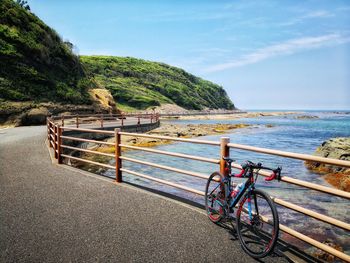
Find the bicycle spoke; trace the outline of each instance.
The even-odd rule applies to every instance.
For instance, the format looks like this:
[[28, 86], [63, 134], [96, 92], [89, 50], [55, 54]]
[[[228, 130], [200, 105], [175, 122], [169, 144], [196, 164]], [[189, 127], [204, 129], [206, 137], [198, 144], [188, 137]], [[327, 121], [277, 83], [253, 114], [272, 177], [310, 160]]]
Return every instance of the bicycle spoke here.
[[[214, 173], [209, 177], [206, 188], [205, 201], [205, 202], [207, 213], [211, 221], [215, 222], [215, 223], [220, 221], [224, 217], [225, 213], [223, 208], [225, 201], [225, 191], [222, 183], [221, 182], [221, 175], [218, 173]], [[217, 179], [220, 178], [220, 180]]]
[[209, 195], [211, 196], [214, 191], [221, 185], [219, 183], [210, 193]]
[[[237, 230], [239, 238], [246, 252], [254, 257], [262, 257], [267, 255], [272, 250], [276, 240], [276, 229], [278, 226], [278, 218], [277, 213], [271, 201], [260, 191], [255, 190], [250, 196], [248, 193], [241, 203], [237, 215]], [[271, 223], [266, 223], [265, 221], [269, 221]]]

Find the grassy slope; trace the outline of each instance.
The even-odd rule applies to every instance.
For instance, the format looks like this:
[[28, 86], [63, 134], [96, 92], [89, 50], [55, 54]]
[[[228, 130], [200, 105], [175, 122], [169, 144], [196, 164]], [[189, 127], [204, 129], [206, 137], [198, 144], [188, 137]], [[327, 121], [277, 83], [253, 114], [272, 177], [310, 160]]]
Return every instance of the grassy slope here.
[[142, 109], [152, 106], [157, 106], [163, 103], [174, 103], [188, 109], [201, 109], [205, 107], [230, 109], [234, 107], [223, 88], [210, 82], [194, 76], [181, 69], [161, 63], [145, 61], [140, 59], [125, 57], [118, 57], [84, 56], [80, 58], [74, 55], [71, 50], [71, 46], [64, 43], [55, 31], [49, 27], [36, 16], [11, 0], [0, 0], [0, 110], [5, 109], [6, 104], [13, 102], [58, 102], [76, 104], [90, 104], [90, 99], [88, 93], [89, 88], [99, 86], [105, 87], [110, 90], [117, 103], [130, 111], [135, 108]]
[[201, 109], [205, 107], [231, 109], [235, 107], [222, 87], [188, 73], [184, 70], [161, 63], [147, 61], [139, 59], [128, 57], [90, 56], [81, 56], [81, 60], [87, 73], [94, 77], [98, 85], [105, 87], [110, 90], [112, 95], [118, 103], [124, 104], [135, 108], [142, 109], [152, 106], [157, 106], [163, 103], [174, 103], [188, 109]]
[[55, 31], [43, 23], [40, 19], [11, 0], [0, 0], [0, 100], [17, 101], [55, 101], [68, 102], [78, 104], [90, 102], [86, 90], [91, 84], [85, 76], [80, 63], [79, 58], [72, 53], [68, 45], [63, 42]]

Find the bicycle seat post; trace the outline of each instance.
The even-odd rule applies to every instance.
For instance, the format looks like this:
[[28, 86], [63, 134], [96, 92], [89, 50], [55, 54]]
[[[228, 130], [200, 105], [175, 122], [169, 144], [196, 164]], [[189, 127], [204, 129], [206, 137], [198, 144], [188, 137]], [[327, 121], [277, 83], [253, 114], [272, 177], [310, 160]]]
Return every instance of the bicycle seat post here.
[[234, 162], [234, 160], [229, 157], [222, 157], [225, 162], [225, 174], [223, 175], [227, 176], [231, 175], [232, 169], [232, 162]]

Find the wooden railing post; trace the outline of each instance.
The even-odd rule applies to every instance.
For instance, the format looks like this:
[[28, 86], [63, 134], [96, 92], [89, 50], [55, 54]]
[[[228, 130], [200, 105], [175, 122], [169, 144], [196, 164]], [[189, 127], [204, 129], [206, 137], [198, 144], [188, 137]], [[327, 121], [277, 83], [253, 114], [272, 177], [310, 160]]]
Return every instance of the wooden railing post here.
[[57, 154], [58, 164], [62, 164], [62, 158], [61, 154], [62, 148], [61, 149], [62, 141], [62, 137], [61, 139], [62, 133], [62, 129], [60, 125], [57, 125]]
[[223, 159], [223, 157], [229, 157], [230, 155], [230, 151], [228, 146], [227, 146], [230, 141], [230, 138], [228, 137], [221, 137], [220, 142], [220, 173], [221, 173], [226, 176], [228, 175], [226, 169], [226, 163]]
[[79, 118], [77, 114], [76, 119], [76, 128], [79, 128]]
[[54, 128], [50, 120], [49, 121], [50, 135], [50, 147], [53, 148], [55, 147], [52, 145], [54, 142], [52, 139], [51, 134], [52, 136], [55, 134], [53, 134], [51, 129], [55, 129]]
[[54, 125], [54, 153], [55, 159], [58, 159], [57, 148], [58, 148], [57, 145], [57, 136], [58, 138], [57, 134], [58, 130], [57, 132], [58, 128], [57, 130], [57, 125]]
[[120, 128], [117, 128], [113, 131], [115, 131], [115, 160], [116, 178], [116, 182], [121, 183], [122, 181], [122, 174], [121, 170], [122, 166], [121, 158], [121, 147], [119, 146], [121, 143], [121, 141]]
[[50, 137], [50, 126], [48, 118], [46, 118], [47, 132], [47, 138], [50, 146], [51, 148]]

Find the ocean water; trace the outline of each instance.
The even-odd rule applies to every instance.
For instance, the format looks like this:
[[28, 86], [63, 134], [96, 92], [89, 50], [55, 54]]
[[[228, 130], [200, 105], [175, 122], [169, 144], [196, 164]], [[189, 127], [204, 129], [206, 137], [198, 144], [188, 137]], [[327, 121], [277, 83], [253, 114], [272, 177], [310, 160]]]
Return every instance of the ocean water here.
[[[251, 118], [235, 120], [192, 120], [188, 121], [182, 120], [170, 121], [177, 124], [222, 123], [245, 123], [253, 125], [248, 128], [235, 130], [229, 134], [199, 137], [200, 139], [218, 141], [222, 136], [229, 137], [231, 142], [241, 144], [307, 154], [312, 154], [323, 141], [335, 137], [350, 137], [350, 115], [347, 111], [342, 113], [326, 112], [308, 112], [298, 114], [317, 116], [317, 119], [296, 119], [296, 115], [269, 117]], [[256, 185], [271, 195], [298, 205], [349, 223], [350, 219], [350, 204], [348, 200], [282, 182], [265, 182], [261, 177]], [[281, 223], [316, 239], [322, 242], [328, 239], [342, 246], [346, 252], [350, 253], [349, 232], [305, 216], [297, 212], [278, 206]], [[242, 164], [245, 160], [264, 163], [262, 165], [274, 167], [282, 166], [282, 175], [291, 177], [326, 186], [330, 186], [320, 175], [309, 171], [305, 167], [303, 161], [233, 149], [231, 149], [230, 156]], [[170, 166], [190, 171], [194, 171], [209, 175], [219, 169], [218, 165], [139, 151], [125, 151], [123, 155], [142, 160]], [[204, 191], [206, 182], [202, 179], [184, 175], [133, 163], [123, 162], [123, 167], [135, 171]], [[219, 147], [179, 142], [155, 147], [157, 149], [219, 159]], [[130, 175], [124, 173], [123, 180], [142, 186], [151, 188], [185, 198], [203, 204], [205, 199], [200, 196]], [[284, 239], [306, 248], [305, 244], [282, 234]], [[115, 171], [107, 171], [105, 175], [113, 177]]]

